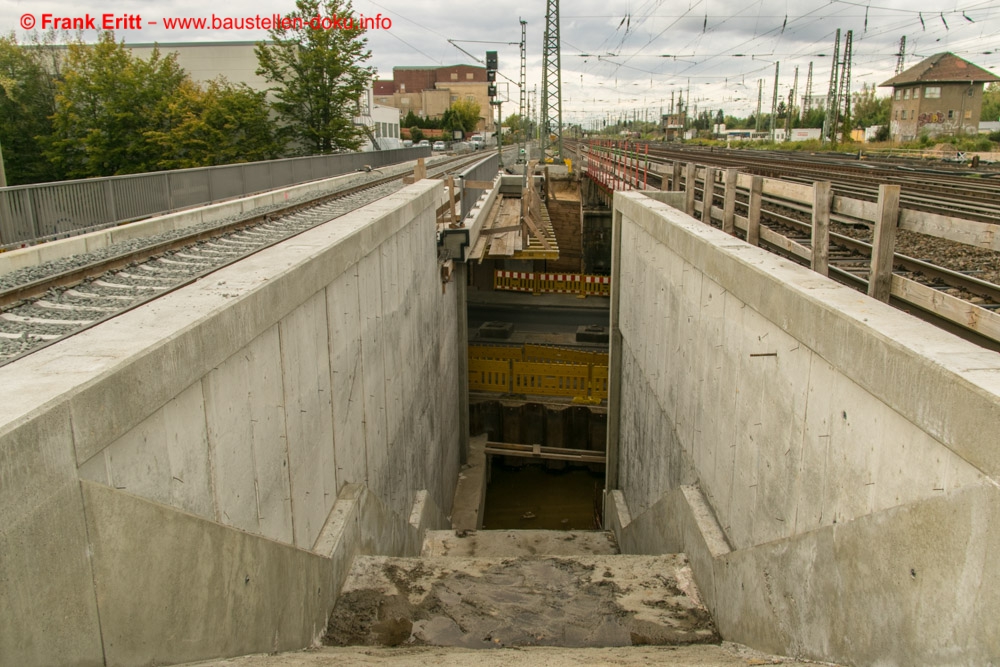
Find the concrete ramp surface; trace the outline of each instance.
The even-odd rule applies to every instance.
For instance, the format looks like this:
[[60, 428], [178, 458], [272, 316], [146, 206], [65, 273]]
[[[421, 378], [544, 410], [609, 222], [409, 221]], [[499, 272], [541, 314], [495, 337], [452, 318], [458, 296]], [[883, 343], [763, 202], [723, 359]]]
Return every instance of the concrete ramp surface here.
[[519, 646], [601, 647], [643, 645], [678, 645], [719, 642], [714, 623], [699, 598], [687, 560], [683, 555], [641, 556], [604, 555], [598, 556], [490, 558], [423, 558], [357, 557], [330, 619], [326, 643], [333, 645], [407, 646], [422, 645], [485, 648]]

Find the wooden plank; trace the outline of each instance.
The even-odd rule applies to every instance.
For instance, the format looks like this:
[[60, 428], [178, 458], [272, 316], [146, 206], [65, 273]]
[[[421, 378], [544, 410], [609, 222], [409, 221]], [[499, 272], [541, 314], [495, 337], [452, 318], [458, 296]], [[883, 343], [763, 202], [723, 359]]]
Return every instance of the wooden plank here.
[[804, 260], [809, 261], [812, 254], [810, 249], [766, 227], [759, 226], [759, 240], [779, 248]]
[[878, 210], [873, 233], [871, 267], [869, 276], [868, 295], [887, 303], [891, 293], [893, 260], [894, 256], [895, 236], [899, 215], [900, 186], [883, 184], [879, 186]]
[[495, 235], [513, 231], [521, 231], [521, 224], [512, 225], [501, 227], [494, 227], [486, 229], [481, 232], [482, 235]]
[[672, 167], [672, 176], [670, 182], [670, 190], [678, 192], [681, 191], [681, 178], [682, 166], [679, 161], [674, 161]]
[[735, 234], [735, 208], [737, 191], [738, 173], [738, 169], [734, 168], [726, 169], [724, 201], [722, 216], [722, 230], [729, 234]]
[[697, 165], [694, 163], [687, 163], [685, 171], [685, 212], [690, 216], [694, 217], [695, 207], [695, 189]]
[[924, 285], [898, 275], [893, 275], [891, 285], [892, 296], [976, 332], [995, 341], [1000, 341], [1000, 314], [978, 306], [962, 299]]
[[424, 158], [418, 158], [417, 163], [414, 169], [414, 175], [413, 173], [414, 182], [416, 182], [426, 178], [426, 167]]
[[606, 457], [604, 453], [596, 450], [585, 450], [542, 446], [538, 444], [529, 445], [517, 443], [511, 443], [487, 441], [484, 453], [494, 455], [515, 456], [519, 457], [574, 461], [588, 463], [606, 463]]
[[764, 178], [758, 175], [754, 175], [751, 179], [750, 186], [750, 192], [747, 228], [747, 242], [758, 247], [760, 239], [760, 225], [762, 198], [763, 182]]
[[812, 252], [811, 257], [811, 269], [825, 276], [829, 274], [828, 260], [829, 250], [829, 239], [830, 211], [832, 203], [832, 185], [830, 181], [822, 181], [813, 184], [812, 224], [811, 237]]
[[899, 228], [953, 241], [972, 246], [996, 251], [1000, 251], [1000, 235], [996, 224], [967, 220], [914, 210], [902, 209], [900, 213]]
[[711, 209], [714, 196], [714, 186], [716, 175], [716, 168], [712, 167], [706, 167], [704, 183], [701, 217], [702, 222], [711, 225]]
[[833, 213], [844, 216], [868, 222], [874, 222], [877, 215], [877, 203], [853, 199], [841, 196], [834, 196], [831, 209]]
[[778, 180], [778, 179], [765, 178], [763, 186], [763, 194], [792, 201], [797, 203], [811, 205], [813, 202], [813, 197], [812, 186], [808, 185]]

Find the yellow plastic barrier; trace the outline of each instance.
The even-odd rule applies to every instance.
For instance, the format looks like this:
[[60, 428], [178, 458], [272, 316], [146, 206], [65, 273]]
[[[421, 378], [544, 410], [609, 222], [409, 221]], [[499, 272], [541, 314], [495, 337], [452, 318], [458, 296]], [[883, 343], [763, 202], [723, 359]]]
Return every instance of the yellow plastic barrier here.
[[570, 274], [530, 273], [499, 270], [495, 270], [494, 279], [494, 289], [500, 291], [509, 291], [528, 292], [536, 294], [545, 293], [554, 293], [575, 294], [581, 296], [610, 296], [610, 280], [608, 276], [581, 274]]
[[589, 388], [589, 367], [585, 365], [549, 363], [512, 362], [513, 384], [513, 393], [538, 394], [553, 396], [587, 397]]
[[533, 344], [524, 344], [524, 361], [532, 362], [557, 363], [604, 364], [608, 363], [608, 354], [573, 349]]
[[511, 382], [510, 361], [475, 359], [469, 359], [469, 391], [485, 391], [507, 393], [511, 392]]
[[469, 345], [468, 350], [469, 359], [488, 360], [507, 360], [524, 361], [524, 352], [522, 347], [494, 345]]
[[590, 396], [595, 399], [607, 399], [608, 395], [608, 365], [593, 365], [591, 371]]

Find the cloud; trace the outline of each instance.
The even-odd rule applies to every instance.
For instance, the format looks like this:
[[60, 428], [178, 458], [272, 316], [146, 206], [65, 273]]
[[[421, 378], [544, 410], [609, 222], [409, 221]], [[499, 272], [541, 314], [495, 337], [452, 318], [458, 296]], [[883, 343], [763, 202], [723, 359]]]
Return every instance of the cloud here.
[[[692, 100], [701, 107], [745, 116], [756, 106], [757, 80], [764, 79], [764, 98], [769, 101], [776, 61], [780, 63], [779, 95], [787, 98], [797, 66], [799, 96], [804, 91], [809, 63], [813, 63], [813, 92], [822, 95], [828, 87], [836, 28], [842, 28], [841, 50], [846, 30], [853, 30], [852, 80], [856, 88], [881, 82], [893, 75], [900, 37], [907, 36], [907, 64], [948, 49], [987, 69], [1000, 70], [1000, 0], [963, 0], [942, 14], [941, 4], [924, 0], [806, 0], [794, 4], [775, 0], [759, 0], [739, 6], [718, 0], [691, 0], [681, 3], [658, 0], [576, 0], [561, 6], [562, 78], [565, 122], [587, 122], [623, 114], [655, 115], [689, 87]], [[541, 90], [545, 2], [440, 3], [427, 0], [357, 0], [353, 13], [390, 18], [392, 27], [367, 33], [373, 63], [382, 77], [390, 77], [393, 66], [471, 63], [475, 60], [450, 42], [482, 60], [486, 50], [498, 50], [501, 73], [516, 82], [519, 76], [520, 17], [527, 21], [527, 88]], [[115, 3], [116, 13], [141, 13], [145, 16], [243, 16], [285, 14], [295, 6], [288, 0], [252, 0], [207, 5], [193, 0], [129, 0]], [[118, 34], [129, 42], [239, 41], [265, 39], [265, 31], [169, 31], [147, 28]], [[17, 0], [0, 6], [0, 30], [16, 30], [21, 13], [98, 14], [102, 7], [61, 0]], [[509, 95], [512, 113], [519, 95], [516, 86], [508, 82], [500, 90]]]

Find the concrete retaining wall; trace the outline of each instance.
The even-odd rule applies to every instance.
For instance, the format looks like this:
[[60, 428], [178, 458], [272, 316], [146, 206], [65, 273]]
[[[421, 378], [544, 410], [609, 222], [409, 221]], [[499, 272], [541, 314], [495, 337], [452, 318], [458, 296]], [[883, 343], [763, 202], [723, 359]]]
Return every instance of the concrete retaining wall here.
[[[445, 528], [459, 468], [458, 290], [442, 291], [436, 260], [435, 211], [443, 199], [440, 182], [423, 182], [261, 253], [155, 302], [1, 369], [0, 437], [0, 651], [4, 664], [156, 664], [307, 646], [322, 628], [342, 572], [355, 552], [417, 554], [420, 540], [411, 525]], [[351, 533], [334, 503], [345, 494], [367, 499]]]
[[984, 664], [1000, 657], [1000, 643], [990, 629], [1000, 606], [997, 562], [986, 557], [998, 538], [987, 526], [1000, 507], [997, 485], [1000, 457], [995, 435], [1000, 425], [1000, 358], [823, 277], [699, 223], [667, 205], [635, 193], [616, 193], [612, 371], [620, 371], [620, 386], [613, 387], [609, 417], [610, 493], [607, 512], [626, 552], [686, 551], [724, 637], [766, 650], [850, 664]]

